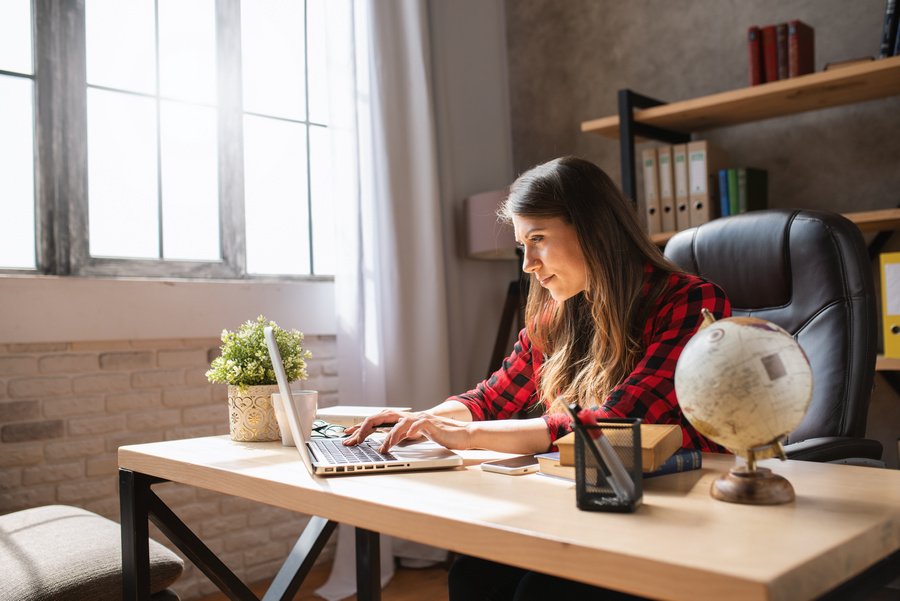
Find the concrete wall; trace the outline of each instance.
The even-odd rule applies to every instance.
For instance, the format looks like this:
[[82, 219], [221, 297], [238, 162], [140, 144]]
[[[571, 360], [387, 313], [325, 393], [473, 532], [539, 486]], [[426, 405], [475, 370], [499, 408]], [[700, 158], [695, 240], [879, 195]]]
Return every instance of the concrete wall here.
[[[580, 132], [580, 122], [617, 113], [616, 92], [624, 87], [663, 101], [683, 100], [747, 86], [746, 27], [800, 19], [815, 28], [816, 70], [821, 70], [827, 62], [878, 54], [884, 6], [883, 0], [755, 0], [632, 0], [623, 3], [612, 0], [514, 0], [507, 2], [507, 12], [514, 161], [516, 172], [561, 154], [577, 154], [595, 161], [619, 182], [618, 141]], [[897, 167], [900, 145], [900, 96], [699, 133], [725, 150], [731, 164], [764, 168], [770, 175], [770, 204], [774, 207], [800, 207], [852, 211], [892, 207], [900, 203], [900, 171]]]
[[[746, 31], [749, 25], [765, 25], [799, 19], [815, 28], [816, 69], [821, 71], [827, 62], [878, 54], [884, 7], [884, 0], [756, 0], [752, 2], [733, 0], [565, 0], [508, 0], [506, 6], [514, 165], [516, 173], [559, 155], [576, 154], [595, 161], [620, 183], [619, 141], [580, 132], [580, 122], [617, 113], [616, 92], [624, 87], [663, 101], [678, 101], [744, 87], [748, 78]], [[769, 171], [770, 206], [778, 208], [799, 207], [848, 212], [900, 206], [900, 96], [699, 133], [698, 137], [712, 140], [727, 154], [730, 165], [760, 167]], [[883, 441], [887, 464], [897, 468], [897, 438], [900, 433], [900, 396], [878, 376], [870, 408], [868, 435]], [[894, 236], [887, 250], [900, 249], [900, 236]]]

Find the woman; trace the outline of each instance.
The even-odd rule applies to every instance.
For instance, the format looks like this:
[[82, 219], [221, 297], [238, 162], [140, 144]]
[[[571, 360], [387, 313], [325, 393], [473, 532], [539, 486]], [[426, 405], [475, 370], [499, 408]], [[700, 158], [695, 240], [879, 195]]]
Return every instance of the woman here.
[[[717, 318], [730, 316], [730, 305], [722, 290], [698, 277], [683, 273], [666, 260], [638, 225], [635, 211], [607, 175], [598, 166], [577, 157], [563, 157], [533, 168], [514, 181], [499, 217], [511, 222], [524, 253], [523, 270], [532, 275], [525, 315], [526, 326], [502, 367], [470, 392], [451, 397], [428, 411], [411, 413], [384, 411], [347, 430], [346, 444], [357, 444], [381, 424], [396, 423], [385, 439], [382, 453], [403, 439], [424, 436], [452, 449], [482, 448], [515, 453], [544, 453], [572, 427], [565, 406], [575, 400], [601, 418], [641, 417], [645, 423], [668, 423], [682, 426], [683, 447], [716, 452], [725, 450], [698, 433], [682, 415], [674, 391], [674, 369], [681, 351], [702, 322], [701, 309], [706, 308]], [[450, 575], [450, 599], [538, 599], [547, 591], [580, 599], [609, 598], [610, 592], [465, 556], [455, 563]], [[543, 418], [509, 419], [538, 404], [545, 408]]]

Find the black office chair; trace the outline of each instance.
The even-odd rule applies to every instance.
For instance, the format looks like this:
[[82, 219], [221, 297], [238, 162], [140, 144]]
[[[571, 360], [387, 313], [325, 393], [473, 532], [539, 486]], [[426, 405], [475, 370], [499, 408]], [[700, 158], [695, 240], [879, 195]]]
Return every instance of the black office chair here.
[[858, 227], [839, 214], [807, 210], [766, 210], [723, 218], [677, 233], [666, 245], [665, 256], [685, 270], [717, 283], [730, 298], [734, 315], [758, 317], [776, 323], [794, 336], [810, 360], [814, 381], [812, 401], [802, 422], [789, 436], [784, 447], [789, 458], [807, 460], [883, 466], [881, 442], [864, 438], [875, 368], [877, 320], [872, 270], [864, 241]]

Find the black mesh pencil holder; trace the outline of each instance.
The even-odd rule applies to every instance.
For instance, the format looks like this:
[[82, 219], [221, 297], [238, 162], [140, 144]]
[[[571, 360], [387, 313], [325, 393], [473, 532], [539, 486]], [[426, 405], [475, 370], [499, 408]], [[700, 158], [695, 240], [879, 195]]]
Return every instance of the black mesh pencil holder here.
[[[578, 509], [590, 511], [634, 512], [642, 502], [642, 484], [640, 418], [604, 420], [600, 426], [582, 426], [576, 429], [575, 444], [576, 488], [576, 501]], [[604, 457], [609, 458], [611, 452], [620, 464], [614, 466], [612, 461], [604, 461]], [[592, 436], [601, 431], [606, 444]], [[592, 437], [587, 439], [586, 434]]]

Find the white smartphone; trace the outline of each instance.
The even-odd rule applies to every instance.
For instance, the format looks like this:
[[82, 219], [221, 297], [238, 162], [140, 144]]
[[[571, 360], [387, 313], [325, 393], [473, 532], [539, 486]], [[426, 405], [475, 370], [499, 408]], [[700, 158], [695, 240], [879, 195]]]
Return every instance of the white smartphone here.
[[534, 455], [523, 455], [504, 459], [489, 461], [481, 463], [481, 469], [485, 471], [500, 473], [510, 475], [521, 475], [531, 473], [538, 471], [539, 466], [538, 461]]

